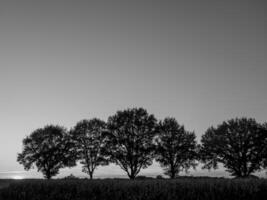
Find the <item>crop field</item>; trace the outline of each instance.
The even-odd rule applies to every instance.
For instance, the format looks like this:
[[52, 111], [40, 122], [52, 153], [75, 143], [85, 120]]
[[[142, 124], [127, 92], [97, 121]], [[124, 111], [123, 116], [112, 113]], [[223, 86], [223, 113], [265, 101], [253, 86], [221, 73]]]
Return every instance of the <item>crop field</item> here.
[[217, 179], [205, 179], [183, 179], [169, 180], [165, 179], [161, 180], [137, 180], [133, 181], [129, 180], [52, 180], [23, 180], [9, 183], [11, 184], [5, 187], [0, 190], [0, 199], [3, 200], [99, 200], [171, 200], [251, 200], [262, 200], [267, 198], [267, 180], [263, 179], [254, 180], [252, 179], [243, 180]]

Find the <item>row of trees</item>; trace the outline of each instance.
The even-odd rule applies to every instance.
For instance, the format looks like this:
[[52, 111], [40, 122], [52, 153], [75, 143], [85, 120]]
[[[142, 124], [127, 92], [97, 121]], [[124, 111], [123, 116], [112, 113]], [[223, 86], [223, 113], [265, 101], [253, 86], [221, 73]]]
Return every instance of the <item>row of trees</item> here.
[[160, 163], [169, 177], [174, 178], [183, 170], [187, 171], [191, 167], [195, 168], [199, 161], [204, 163], [204, 167], [209, 169], [218, 167], [218, 163], [222, 163], [229, 173], [237, 177], [247, 177], [252, 173], [267, 167], [267, 125], [258, 123], [254, 119], [238, 118], [224, 122], [216, 127], [212, 127], [208, 129], [201, 139], [201, 144], [197, 144], [195, 133], [188, 131], [173, 118], [167, 118], [158, 122], [155, 117], [142, 108], [135, 108], [119, 111], [114, 115], [108, 118], [107, 123], [99, 119], [83, 120], [79, 122], [68, 132], [65, 127], [49, 125], [35, 131], [23, 140], [23, 151], [18, 156], [17, 160], [27, 170], [31, 169], [34, 165], [43, 173], [45, 178], [49, 179], [58, 174], [60, 168], [75, 166], [78, 159], [83, 167], [82, 171], [88, 174], [92, 180], [94, 172], [98, 166], [114, 163], [118, 165], [126, 172], [130, 179], [134, 179], [142, 169], [146, 168], [152, 164], [153, 159]]

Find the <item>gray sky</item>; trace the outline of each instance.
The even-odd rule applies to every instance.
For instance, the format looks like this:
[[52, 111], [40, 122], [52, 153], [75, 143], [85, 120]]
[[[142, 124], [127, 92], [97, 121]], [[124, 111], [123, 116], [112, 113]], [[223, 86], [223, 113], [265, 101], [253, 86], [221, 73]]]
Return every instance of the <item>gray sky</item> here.
[[[22, 139], [36, 129], [50, 123], [62, 125], [70, 129], [80, 119], [97, 117], [105, 120], [119, 109], [142, 106], [159, 119], [169, 116], [174, 117], [189, 130], [194, 131], [199, 139], [209, 126], [216, 125], [229, 118], [246, 116], [255, 118], [260, 122], [267, 121], [267, 77], [267, 49], [266, 45], [267, 25], [267, 3], [263, 0], [209, 0], [191, 0], [177, 1], [160, 0], [124, 1], [47, 0], [43, 1], [33, 0], [0, 0], [0, 139], [0, 177], [11, 177], [15, 176], [36, 177], [42, 176], [33, 171], [26, 173], [16, 161], [17, 153], [22, 150]], [[98, 169], [97, 176], [117, 176], [124, 173], [119, 167], [111, 166]], [[161, 173], [160, 167], [156, 164], [142, 172], [147, 175]], [[70, 170], [62, 170], [61, 176], [71, 173], [82, 175], [80, 166]], [[223, 174], [219, 171], [209, 175]], [[200, 170], [196, 173], [206, 173]]]

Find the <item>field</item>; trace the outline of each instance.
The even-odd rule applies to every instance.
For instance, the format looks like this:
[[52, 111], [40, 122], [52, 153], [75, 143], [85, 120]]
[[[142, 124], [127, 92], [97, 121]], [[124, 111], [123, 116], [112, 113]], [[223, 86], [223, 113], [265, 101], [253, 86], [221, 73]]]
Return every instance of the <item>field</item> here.
[[[155, 179], [151, 180], [137, 180], [133, 181], [127, 180], [54, 180], [47, 181], [43, 180], [24, 180], [7, 182], [0, 181], [0, 185], [5, 186], [0, 189], [0, 199], [3, 200], [177, 200], [255, 200], [263, 200], [267, 199], [267, 179], [223, 179], [217, 178], [213, 179], [209, 178], [190, 178], [192, 179], [182, 178], [183, 179], [169, 180], [164, 179], [160, 180]], [[8, 187], [7, 183], [10, 183]]]
[[17, 182], [15, 180], [11, 179], [0, 179], [0, 191], [2, 188], [6, 188], [7, 187], [12, 183]]

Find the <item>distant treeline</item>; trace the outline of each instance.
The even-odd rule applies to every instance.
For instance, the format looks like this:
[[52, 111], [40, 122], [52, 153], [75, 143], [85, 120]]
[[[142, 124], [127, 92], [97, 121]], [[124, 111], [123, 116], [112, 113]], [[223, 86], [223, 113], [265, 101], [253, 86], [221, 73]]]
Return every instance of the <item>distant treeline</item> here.
[[88, 120], [81, 120], [74, 127], [69, 130], [61, 126], [55, 125], [48, 125], [34, 131], [23, 140], [23, 151], [19, 154], [17, 159], [19, 163], [23, 165], [26, 170], [31, 169], [34, 165], [48, 179], [58, 174], [60, 168], [75, 166], [78, 160], [82, 165], [82, 171], [88, 174], [92, 180], [94, 172], [98, 166], [114, 163], [118, 165], [126, 172], [130, 179], [134, 179], [139, 174], [140, 170], [149, 167], [154, 159], [159, 162], [166, 174], [171, 178], [177, 177], [181, 171], [188, 171], [191, 167], [195, 168], [199, 162], [204, 164], [203, 168], [209, 169], [218, 167], [218, 163], [222, 164], [230, 174], [236, 177], [248, 177], [254, 172], [266, 169], [267, 165], [267, 123], [261, 124], [250, 118], [238, 118], [225, 121], [216, 127], [210, 127], [202, 136], [200, 145], [197, 143], [195, 133], [188, 131], [173, 118], [168, 117], [163, 120], [157, 120], [154, 115], [150, 114], [143, 108], [133, 108], [120, 111], [108, 118], [107, 122], [95, 118]]

